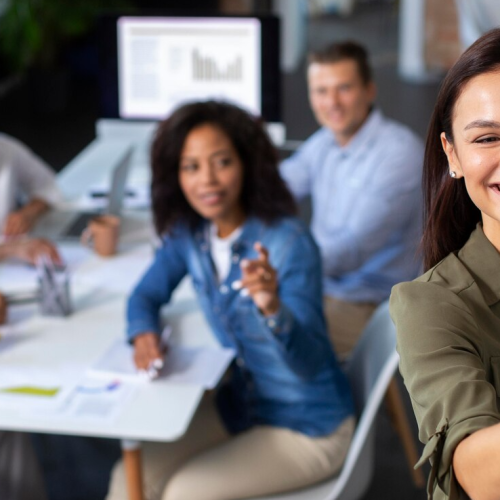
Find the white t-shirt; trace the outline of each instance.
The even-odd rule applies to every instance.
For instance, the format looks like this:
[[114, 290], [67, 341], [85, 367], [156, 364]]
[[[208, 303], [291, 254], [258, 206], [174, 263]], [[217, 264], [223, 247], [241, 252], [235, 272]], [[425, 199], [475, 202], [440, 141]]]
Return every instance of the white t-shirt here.
[[0, 228], [3, 227], [5, 219], [10, 212], [16, 208], [16, 203], [21, 198], [25, 202], [36, 198], [43, 200], [50, 205], [56, 205], [61, 199], [61, 195], [56, 183], [54, 172], [38, 157], [32, 151], [17, 140], [5, 134], [0, 134]]
[[241, 234], [243, 229], [241, 226], [233, 231], [230, 235], [224, 238], [220, 238], [217, 234], [218, 230], [215, 224], [211, 224], [209, 232], [210, 250], [216, 273], [219, 282], [223, 282], [227, 277], [231, 268], [232, 244], [238, 239]]

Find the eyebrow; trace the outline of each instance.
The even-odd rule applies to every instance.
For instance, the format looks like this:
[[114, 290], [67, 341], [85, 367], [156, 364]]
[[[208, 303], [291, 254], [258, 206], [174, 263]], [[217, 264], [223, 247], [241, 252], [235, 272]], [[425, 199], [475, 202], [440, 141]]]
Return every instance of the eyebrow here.
[[[231, 153], [229, 148], [225, 149], [224, 148], [219, 150], [218, 150], [210, 154], [210, 158], [211, 158], [218, 155]], [[186, 159], [195, 159], [198, 157], [194, 156], [184, 155], [183, 157], [182, 154], [180, 158], [181, 160]]]
[[500, 128], [500, 122], [487, 120], [475, 120], [467, 125], [464, 129], [464, 131], [474, 128]]

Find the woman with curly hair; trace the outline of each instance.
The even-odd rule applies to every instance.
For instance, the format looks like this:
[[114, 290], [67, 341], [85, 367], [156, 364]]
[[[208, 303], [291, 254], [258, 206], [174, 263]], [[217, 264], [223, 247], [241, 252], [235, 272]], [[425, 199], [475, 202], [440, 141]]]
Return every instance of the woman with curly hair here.
[[[338, 367], [328, 339], [322, 311], [320, 259], [317, 248], [306, 228], [293, 217], [295, 210], [293, 199], [279, 176], [276, 153], [259, 121], [233, 105], [213, 101], [183, 105], [159, 126], [152, 148], [152, 201], [155, 225], [163, 240], [154, 262], [132, 294], [128, 306], [128, 337], [134, 345], [136, 366], [148, 370], [160, 356], [158, 311], [185, 275], [190, 275], [202, 309], [219, 343], [236, 351], [236, 360], [231, 367], [229, 376], [215, 394], [205, 397], [187, 433], [174, 444], [147, 443], [143, 450], [146, 497], [150, 500], [233, 500], [299, 488], [327, 478], [338, 472], [347, 453], [354, 427], [352, 404], [347, 382]], [[125, 481], [122, 463], [114, 468], [108, 500], [125, 498]]]

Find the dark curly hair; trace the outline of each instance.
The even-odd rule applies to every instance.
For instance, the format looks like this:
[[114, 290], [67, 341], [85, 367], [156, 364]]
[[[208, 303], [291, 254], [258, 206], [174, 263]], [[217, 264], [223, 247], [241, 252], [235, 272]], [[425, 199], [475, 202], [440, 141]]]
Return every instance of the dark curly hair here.
[[181, 189], [178, 177], [181, 153], [187, 136], [193, 129], [205, 124], [212, 124], [222, 130], [231, 141], [243, 165], [243, 182], [241, 200], [245, 214], [255, 216], [269, 223], [279, 217], [296, 214], [296, 206], [293, 198], [279, 174], [277, 153], [264, 129], [261, 119], [253, 117], [238, 107], [227, 103], [215, 101], [188, 103], [178, 108], [165, 120], [159, 124], [151, 149], [152, 183], [151, 190], [152, 206], [156, 231], [161, 235], [169, 233], [177, 223], [182, 222], [194, 227], [202, 220], [201, 216], [190, 206]]

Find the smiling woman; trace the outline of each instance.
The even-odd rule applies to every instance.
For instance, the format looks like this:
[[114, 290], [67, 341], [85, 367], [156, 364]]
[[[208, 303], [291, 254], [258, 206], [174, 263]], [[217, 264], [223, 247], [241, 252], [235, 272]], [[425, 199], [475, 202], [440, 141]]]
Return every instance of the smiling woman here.
[[432, 465], [429, 498], [457, 500], [472, 498], [476, 500], [498, 500], [500, 496], [500, 338], [500, 201], [500, 39], [500, 29], [495, 29], [485, 35], [467, 50], [448, 74], [442, 86], [429, 129], [424, 166], [425, 207], [424, 256], [427, 273], [411, 283], [403, 283], [394, 287], [391, 297], [391, 313], [397, 327], [401, 371], [410, 394], [420, 429], [420, 438], [426, 445], [420, 464], [430, 457]]
[[[347, 381], [340, 370], [329, 342], [322, 310], [322, 284], [319, 252], [306, 228], [292, 216], [295, 210], [294, 202], [278, 172], [276, 153], [259, 119], [230, 104], [218, 102], [200, 102], [182, 106], [158, 127], [152, 149], [152, 198], [156, 229], [164, 240], [152, 265], [131, 295], [128, 306], [128, 336], [134, 347], [136, 366], [151, 373], [162, 354], [159, 342], [159, 312], [183, 277], [190, 275], [203, 312], [217, 340], [224, 346], [234, 349], [237, 357], [224, 384], [205, 399], [186, 434], [177, 442], [143, 447], [145, 481], [148, 500], [232, 500], [272, 494], [313, 484], [335, 474], [340, 468], [347, 453], [354, 427], [352, 403]], [[114, 469], [108, 500], [125, 499], [123, 466], [119, 465]]]

